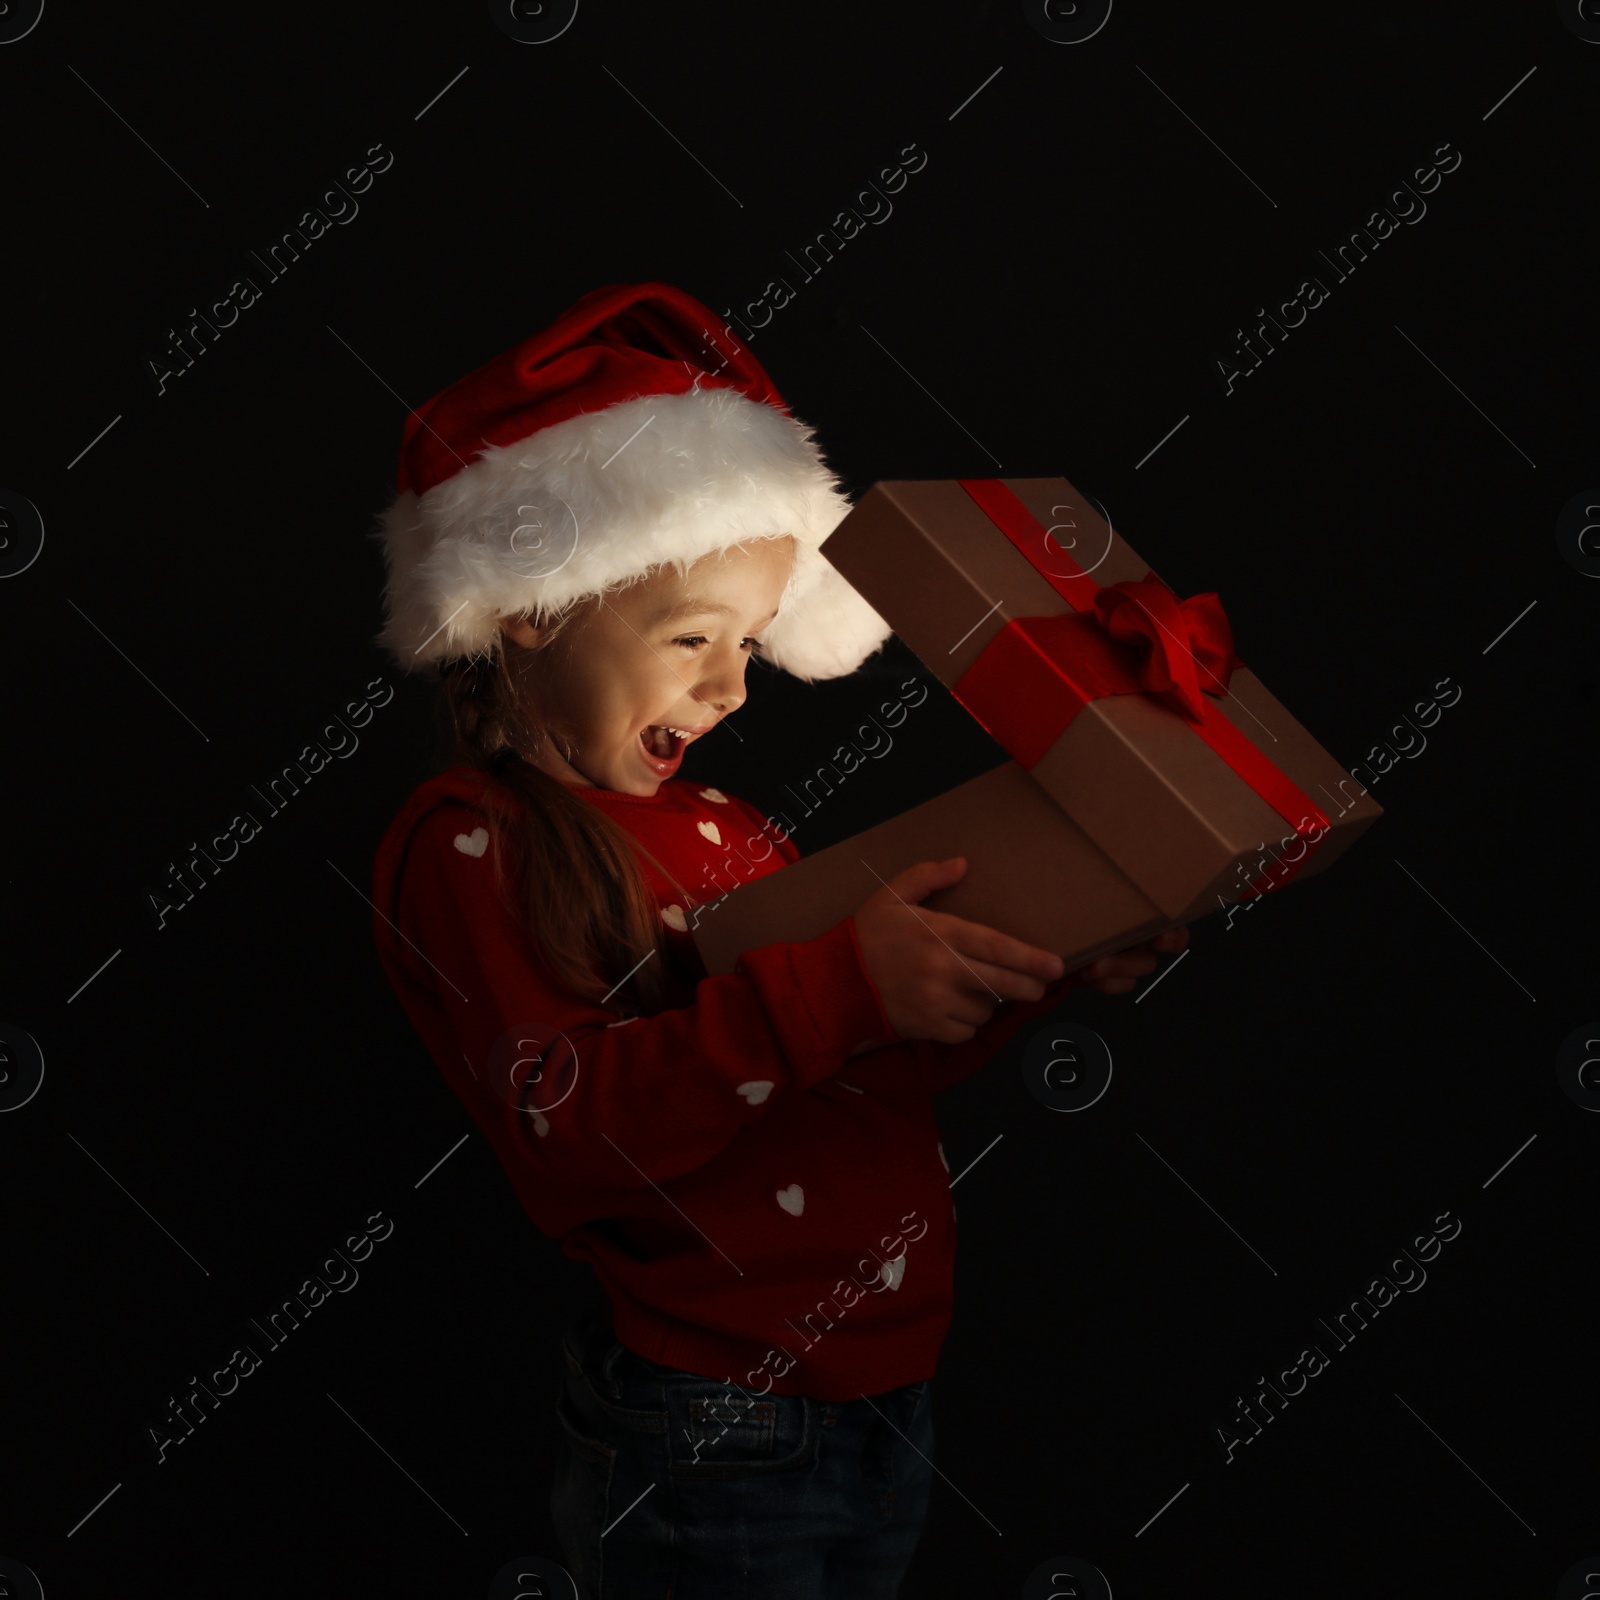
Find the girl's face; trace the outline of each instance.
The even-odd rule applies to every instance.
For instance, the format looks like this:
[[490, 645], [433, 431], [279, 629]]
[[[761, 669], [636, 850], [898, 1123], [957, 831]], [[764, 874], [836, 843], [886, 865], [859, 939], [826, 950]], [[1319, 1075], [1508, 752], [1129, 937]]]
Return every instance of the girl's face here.
[[[707, 555], [691, 565], [683, 579], [669, 566], [599, 602], [552, 652], [561, 658], [542, 681], [548, 714], [571, 730], [574, 743], [568, 760], [549, 738], [542, 740], [538, 765], [561, 780], [647, 797], [677, 771], [686, 743], [703, 736], [743, 703], [745, 669], [754, 638], [775, 616], [794, 561], [792, 537], [760, 539]], [[541, 631], [525, 619], [506, 619], [499, 626], [517, 644], [530, 649]]]

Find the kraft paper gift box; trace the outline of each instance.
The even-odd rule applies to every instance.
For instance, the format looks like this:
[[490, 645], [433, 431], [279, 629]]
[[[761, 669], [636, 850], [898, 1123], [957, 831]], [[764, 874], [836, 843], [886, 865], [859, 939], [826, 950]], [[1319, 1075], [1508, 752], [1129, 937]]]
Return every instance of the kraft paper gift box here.
[[1069, 971], [1174, 927], [1325, 871], [1383, 812], [1365, 793], [1237, 657], [1231, 629], [1215, 592], [1180, 600], [1065, 479], [886, 481], [874, 485], [821, 547], [824, 555], [1011, 756], [976, 778], [766, 877], [737, 886], [691, 911], [694, 938], [708, 973], [729, 972], [742, 950], [819, 936], [896, 875], [917, 861], [967, 857], [965, 877], [920, 904], [985, 924], [1062, 955]]

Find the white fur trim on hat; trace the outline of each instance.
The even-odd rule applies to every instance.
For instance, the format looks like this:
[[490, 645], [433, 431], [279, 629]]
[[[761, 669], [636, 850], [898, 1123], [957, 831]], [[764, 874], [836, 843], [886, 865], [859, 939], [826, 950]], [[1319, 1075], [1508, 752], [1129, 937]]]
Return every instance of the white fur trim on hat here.
[[851, 508], [804, 423], [730, 388], [695, 389], [687, 393], [646, 395], [556, 423], [511, 446], [489, 446], [453, 476], [419, 496], [403, 491], [383, 516], [379, 531], [389, 568], [381, 643], [408, 672], [454, 657], [495, 654], [499, 643], [498, 617], [526, 614], [551, 618], [581, 598], [612, 589], [668, 562], [682, 572], [699, 557], [741, 541], [792, 534], [797, 557], [776, 618], [756, 639], [770, 662], [804, 680], [848, 675], [885, 642], [892, 629], [817, 550]]

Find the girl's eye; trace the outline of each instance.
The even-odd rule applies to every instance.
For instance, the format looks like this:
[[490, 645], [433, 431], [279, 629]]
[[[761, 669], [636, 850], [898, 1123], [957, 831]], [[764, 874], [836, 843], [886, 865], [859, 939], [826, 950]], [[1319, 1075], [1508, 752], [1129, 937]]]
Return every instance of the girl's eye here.
[[[683, 647], [693, 649], [708, 642], [704, 636], [694, 635], [679, 638], [673, 641]], [[741, 647], [753, 647], [756, 642], [752, 636], [741, 640]]]

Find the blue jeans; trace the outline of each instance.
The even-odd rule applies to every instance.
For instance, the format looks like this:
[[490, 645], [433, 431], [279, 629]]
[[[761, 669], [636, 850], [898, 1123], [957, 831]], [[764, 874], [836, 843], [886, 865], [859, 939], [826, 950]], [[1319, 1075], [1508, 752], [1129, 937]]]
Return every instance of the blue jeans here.
[[733, 1384], [657, 1365], [616, 1342], [608, 1321], [595, 1320], [570, 1326], [563, 1337], [565, 1379], [555, 1407], [561, 1444], [549, 1503], [553, 1523], [580, 1600], [893, 1600], [922, 1530], [933, 1472], [931, 1379], [849, 1402], [769, 1393], [754, 1397]]

